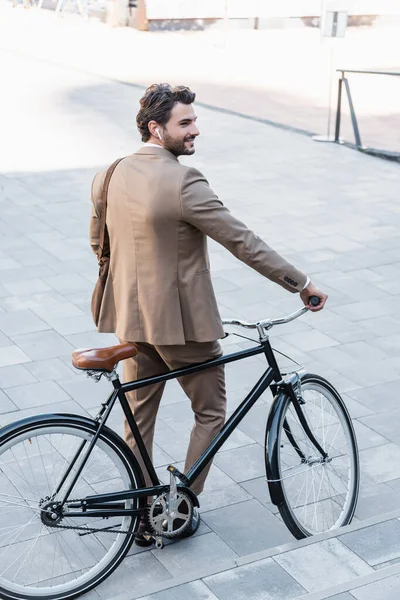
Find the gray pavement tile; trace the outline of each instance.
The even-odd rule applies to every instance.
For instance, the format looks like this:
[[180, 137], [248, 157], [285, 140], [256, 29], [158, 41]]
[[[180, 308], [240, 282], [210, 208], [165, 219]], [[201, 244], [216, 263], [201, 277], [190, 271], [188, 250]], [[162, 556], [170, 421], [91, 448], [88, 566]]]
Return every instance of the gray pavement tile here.
[[[249, 392], [249, 388], [248, 387], [244, 388], [228, 389], [227, 392], [227, 413], [230, 414], [235, 411], [238, 406], [244, 401]], [[251, 412], [255, 410], [256, 407], [262, 404], [264, 405], [272, 400], [270, 392], [265, 392], [257, 401], [255, 406], [251, 410]], [[239, 352], [242, 348], [238, 347]], [[241, 422], [239, 426], [241, 426]]]
[[15, 344], [17, 344], [21, 350], [33, 360], [38, 360], [57, 357], [70, 353], [75, 349], [67, 340], [54, 331], [46, 331], [42, 332], [37, 332], [29, 334], [11, 336]]
[[[400, 372], [400, 363], [397, 357], [377, 361], [373, 360], [366, 361], [359, 359], [346, 361], [343, 354], [344, 362], [342, 365], [334, 364], [335, 370], [340, 370], [342, 374], [352, 380], [358, 385], [353, 387], [371, 387], [380, 384], [392, 381], [399, 378]], [[340, 347], [328, 349], [333, 350], [340, 349]]]
[[252, 445], [243, 447], [223, 452], [216, 456], [215, 460], [215, 464], [231, 478], [238, 483], [259, 477], [265, 474], [265, 461], [263, 448], [257, 443]]
[[91, 315], [91, 295], [86, 292], [84, 293], [65, 294], [65, 299], [73, 304], [78, 308], [85, 314]]
[[317, 350], [317, 349], [335, 346], [339, 344], [339, 342], [331, 337], [325, 334], [315, 330], [311, 330], [306, 332], [305, 331], [300, 334], [291, 334], [283, 336], [281, 339], [296, 347], [298, 346], [303, 352], [307, 352], [311, 350]]
[[18, 261], [22, 267], [34, 266], [41, 265], [46, 265], [52, 268], [57, 269], [58, 262], [55, 257], [51, 255], [44, 250], [40, 248], [36, 247], [37, 248], [24, 249], [20, 249], [10, 250], [9, 254]]
[[[156, 444], [153, 444], [153, 463], [155, 467], [165, 466], [169, 466], [173, 463], [173, 459]], [[119, 434], [123, 437], [123, 428], [121, 425]], [[121, 417], [121, 424], [123, 423], [123, 419]]]
[[354, 596], [350, 595], [350, 594], [346, 592], [344, 593], [333, 596], [331, 596], [325, 600], [354, 600]]
[[64, 319], [70, 317], [76, 317], [83, 316], [84, 313], [77, 307], [73, 303], [65, 301], [62, 297], [60, 297], [62, 301], [48, 305], [39, 305], [32, 309], [33, 311], [43, 319], [50, 323], [54, 320]]
[[230, 547], [226, 544], [214, 533], [209, 533], [202, 535], [188, 538], [167, 546], [162, 550], [152, 550], [153, 554], [172, 575], [176, 577], [189, 573], [194, 570], [204, 570], [210, 568], [214, 568], [218, 563], [222, 563], [233, 559], [237, 556]]
[[255, 443], [254, 440], [245, 434], [237, 427], [231, 434], [227, 440], [222, 447], [221, 452], [236, 448], [250, 445]]
[[397, 314], [398, 302], [398, 297], [388, 297], [383, 303], [380, 299], [370, 300], [366, 300], [361, 302], [357, 302], [339, 307], [333, 307], [331, 310], [339, 315], [352, 321], [358, 321], [369, 318], [372, 319], [376, 317], [387, 316]]
[[389, 356], [400, 356], [400, 336], [397, 334], [390, 335], [386, 335], [385, 337], [381, 337], [375, 338], [372, 342], [373, 346], [385, 352]]
[[[11, 412], [18, 410], [18, 408], [3, 391], [0, 390], [0, 414]], [[0, 427], [1, 425], [1, 417], [0, 419]]]
[[202, 581], [198, 580], [187, 584], [175, 587], [152, 594], [148, 596], [144, 596], [138, 600], [188, 600], [189, 598], [192, 600], [219, 600]]
[[400, 409], [392, 410], [362, 418], [360, 421], [365, 425], [374, 430], [383, 436], [389, 441], [398, 443], [399, 437], [399, 433], [398, 420], [400, 416]]
[[41, 279], [37, 278], [36, 279], [32, 278], [33, 279], [27, 279], [22, 281], [18, 281], [10, 283], [3, 282], [3, 286], [8, 290], [11, 295], [18, 296], [23, 296], [50, 291], [51, 287], [43, 282]]
[[357, 326], [352, 326], [348, 329], [340, 331], [340, 330], [331, 333], [332, 338], [342, 344], [347, 344], [357, 342], [365, 341], [370, 342], [370, 340], [374, 338], [374, 334], [363, 327]]
[[387, 481], [387, 486], [389, 486], [389, 487], [397, 492], [400, 492], [400, 479], [395, 479], [388, 482]]
[[114, 573], [95, 589], [100, 597], [106, 600], [127, 592], [132, 586], [136, 589], [158, 582], [163, 582], [172, 579], [172, 576], [150, 552], [142, 552], [125, 558], [125, 559]]
[[372, 568], [363, 560], [337, 539], [333, 538], [328, 540], [281, 554], [274, 557], [275, 561], [280, 565], [309, 592], [322, 590], [331, 586], [354, 579], [359, 576], [373, 572]]
[[400, 321], [393, 317], [388, 316], [384, 317], [376, 317], [373, 319], [368, 319], [357, 322], [364, 328], [372, 332], [376, 335], [381, 336], [391, 335], [400, 333]]
[[268, 559], [260, 561], [202, 579], [219, 600], [241, 600], [245, 599], [258, 600], [291, 600], [305, 593], [305, 589], [283, 569], [269, 558]]
[[360, 451], [360, 464], [363, 473], [376, 483], [386, 482], [400, 477], [400, 448], [397, 444], [392, 443], [363, 450]]
[[344, 351], [341, 345], [333, 347], [324, 348], [314, 351], [310, 351], [310, 355], [321, 362], [326, 364], [330, 367], [342, 373], [346, 370], [353, 369], [356, 373], [360, 366], [356, 358], [349, 357], [349, 354]]
[[54, 275], [54, 271], [50, 267], [46, 265], [37, 265], [29, 267], [23, 267], [19, 269], [15, 269], [3, 272], [1, 278], [3, 283], [11, 284], [22, 284], [26, 281], [37, 280], [42, 280], [43, 277], [50, 277]]
[[362, 361], [377, 361], [384, 360], [386, 357], [385, 352], [384, 352], [378, 348], [375, 348], [368, 343], [363, 341], [342, 344], [341, 349], [344, 352], [350, 355], [350, 357], [357, 357], [357, 360]]
[[66, 335], [65, 338], [72, 345], [74, 349], [79, 348], [95, 348], [108, 347], [119, 344], [118, 340], [113, 334], [99, 333], [91, 331], [89, 332]]
[[85, 600], [100, 600], [101, 596], [95, 591], [97, 590], [92, 590], [86, 594], [82, 595], [82, 598]]
[[266, 369], [268, 364], [259, 361], [246, 359], [240, 362], [240, 368], [238, 368], [238, 363], [228, 364], [225, 369], [226, 385], [227, 391], [234, 389], [247, 387], [248, 391], [253, 387]]
[[179, 433], [185, 430], [189, 431], [192, 429], [194, 421], [194, 415], [189, 401], [171, 404], [165, 406], [161, 405], [158, 413], [160, 417], [166, 424], [171, 429]]
[[[69, 378], [78, 372], [71, 366], [67, 366], [60, 358], [52, 358], [44, 360], [33, 361], [27, 364], [24, 368], [32, 374], [32, 381], [35, 377], [37, 381], [60, 380]], [[69, 363], [71, 363], [71, 357], [68, 356]], [[0, 386], [1, 384], [1, 370], [0, 372]], [[30, 383], [29, 381], [25, 383]]]
[[[361, 450], [377, 446], [388, 443], [391, 440], [377, 433], [377, 431], [369, 427], [368, 427], [362, 422], [355, 420], [353, 423], [355, 430], [358, 445], [358, 449]], [[373, 426], [374, 422], [370, 420], [370, 425]], [[378, 415], [374, 415], [374, 420]]]
[[[12, 341], [4, 334], [0, 332], [0, 348], [2, 348], [9, 347], [12, 343]], [[4, 316], [4, 315], [0, 313], [0, 318]]]
[[69, 400], [64, 402], [59, 402], [52, 411], [52, 405], [32, 406], [26, 409], [4, 414], [1, 418], [1, 423], [3, 426], [13, 422], [27, 417], [50, 413], [63, 413], [76, 414], [88, 416], [85, 410], [73, 400]]
[[351, 391], [341, 395], [344, 401], [352, 419], [356, 419], [373, 414], [373, 411], [362, 403], [357, 401], [350, 396]]
[[172, 380], [167, 382], [163, 392], [162, 401], [162, 406], [166, 406], [171, 404], [175, 404], [179, 402], [183, 402], [187, 403], [189, 402], [188, 398], [182, 388], [179, 384], [177, 380]]
[[61, 319], [52, 319], [51, 325], [53, 329], [62, 335], [68, 335], [75, 334], [92, 331], [96, 331], [96, 327], [94, 323], [91, 315], [84, 315], [78, 316], [65, 318]]
[[399, 380], [391, 381], [375, 386], [367, 387], [357, 390], [350, 391], [348, 394], [353, 398], [370, 409], [373, 413], [377, 413], [395, 410], [399, 407], [397, 397], [399, 386]]
[[4, 332], [7, 335], [15, 335], [35, 332], [38, 331], [43, 331], [51, 327], [30, 310], [22, 310], [20, 311], [13, 311], [9, 313], [0, 314], [0, 330]]
[[392, 520], [387, 521], [356, 531], [342, 535], [338, 538], [349, 548], [370, 565], [375, 567], [380, 564], [396, 559], [400, 559], [400, 547], [399, 543], [400, 529], [400, 522], [397, 518]]
[[69, 400], [68, 394], [63, 391], [57, 383], [53, 381], [45, 381], [8, 388], [6, 394], [19, 409], [24, 409], [32, 406], [53, 405], [56, 407], [57, 403]]
[[242, 487], [235, 483], [227, 484], [218, 488], [209, 489], [209, 480], [207, 479], [204, 492], [200, 495], [200, 507], [201, 513], [239, 503], [250, 499], [253, 497], [248, 493]]
[[53, 288], [58, 292], [62, 294], [86, 291], [88, 292], [93, 290], [93, 285], [86, 279], [80, 275], [75, 273], [67, 273], [69, 274], [58, 275], [51, 277], [45, 278], [45, 282]]
[[8, 257], [5, 258], [2, 258], [1, 262], [0, 260], [0, 270], [2, 271], [11, 270], [15, 269], [22, 268], [21, 264], [12, 258]]
[[382, 515], [395, 510], [400, 506], [400, 486], [396, 490], [395, 481], [372, 485], [360, 485], [360, 492], [357, 504], [355, 516], [361, 520], [370, 518], [375, 516]]
[[81, 377], [77, 377], [69, 380], [58, 380], [58, 384], [65, 392], [85, 409], [96, 407], [100, 408], [101, 403], [106, 400], [112, 391], [112, 385], [106, 380], [102, 379], [96, 383], [91, 379], [85, 378], [83, 374]]
[[395, 575], [373, 583], [351, 590], [351, 594], [350, 598], [358, 600], [397, 600], [400, 596], [400, 575]]
[[28, 362], [32, 359], [26, 354], [16, 345], [0, 348], [0, 367], [5, 367], [24, 363]]
[[[319, 368], [318, 373], [330, 382], [341, 394], [350, 392], [355, 389], [359, 389], [361, 387], [359, 383], [354, 382], [350, 377], [346, 377], [341, 373], [336, 370], [328, 368], [325, 364], [323, 368]], [[365, 412], [369, 409], [364, 408]], [[312, 371], [311, 367], [308, 371]]]
[[18, 385], [23, 385], [33, 383], [35, 383], [37, 380], [29, 371], [26, 367], [32, 363], [27, 363], [24, 365], [16, 365], [5, 367], [0, 368], [0, 388], [6, 389], [4, 388], [12, 387]]
[[[265, 404], [256, 405], [256, 404], [243, 419], [239, 425], [239, 430], [248, 436], [252, 441], [264, 446], [266, 425], [267, 423], [269, 411], [269, 406]], [[270, 402], [271, 401], [269, 393], [264, 395], [266, 400]]]
[[213, 284], [216, 294], [224, 293], [240, 289], [240, 287], [232, 281], [224, 277], [218, 276], [212, 278]]
[[241, 482], [240, 486], [248, 492], [252, 496], [267, 508], [270, 512], [275, 514], [278, 513], [278, 509], [271, 501], [268, 486], [266, 479], [266, 474], [262, 477], [261, 477], [242, 482]]
[[11, 296], [1, 299], [0, 303], [4, 309], [8, 311], [23, 310], [29, 309], [34, 311], [39, 305], [43, 308], [63, 302], [64, 298], [59, 294], [53, 291], [52, 292], [32, 294], [28, 296]]
[[97, 590], [92, 590], [86, 594], [82, 595], [83, 600], [100, 600], [101, 596], [95, 591]]
[[166, 425], [160, 417], [158, 417], [156, 422], [155, 435], [155, 440], [158, 445], [173, 458], [174, 461], [183, 461], [185, 458], [190, 437], [190, 430], [180, 431], [179, 434]]
[[247, 555], [291, 541], [292, 536], [285, 526], [267, 509], [256, 500], [252, 499], [247, 501], [213, 510], [202, 514], [203, 519], [212, 530], [240, 556]]

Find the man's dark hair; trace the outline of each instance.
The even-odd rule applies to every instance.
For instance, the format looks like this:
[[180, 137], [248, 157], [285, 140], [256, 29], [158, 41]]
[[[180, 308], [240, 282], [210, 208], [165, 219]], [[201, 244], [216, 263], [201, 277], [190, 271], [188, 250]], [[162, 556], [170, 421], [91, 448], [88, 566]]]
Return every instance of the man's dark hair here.
[[140, 109], [136, 118], [137, 126], [142, 138], [142, 142], [147, 142], [150, 138], [150, 133], [148, 127], [148, 123], [153, 120], [164, 127], [171, 117], [171, 112], [177, 102], [189, 105], [195, 101], [196, 94], [185, 86], [177, 86], [173, 87], [165, 83], [161, 84], [154, 84], [148, 87], [140, 101]]

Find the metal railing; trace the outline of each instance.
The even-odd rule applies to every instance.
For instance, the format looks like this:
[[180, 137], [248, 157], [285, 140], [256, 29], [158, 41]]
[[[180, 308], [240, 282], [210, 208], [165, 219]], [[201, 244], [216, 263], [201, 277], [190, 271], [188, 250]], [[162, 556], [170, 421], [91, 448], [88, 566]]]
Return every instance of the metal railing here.
[[337, 72], [341, 74], [341, 76], [338, 81], [338, 93], [335, 130], [335, 136], [334, 141], [338, 143], [344, 143], [340, 139], [341, 115], [343, 88], [343, 84], [345, 88], [349, 106], [351, 119], [354, 135], [356, 148], [361, 151], [384, 156], [394, 159], [400, 160], [400, 153], [395, 153], [390, 151], [370, 149], [363, 146], [355, 110], [352, 98], [349, 81], [345, 74], [350, 73], [367, 75], [400, 76], [400, 72], [396, 71], [357, 70], [347, 69], [337, 69]]

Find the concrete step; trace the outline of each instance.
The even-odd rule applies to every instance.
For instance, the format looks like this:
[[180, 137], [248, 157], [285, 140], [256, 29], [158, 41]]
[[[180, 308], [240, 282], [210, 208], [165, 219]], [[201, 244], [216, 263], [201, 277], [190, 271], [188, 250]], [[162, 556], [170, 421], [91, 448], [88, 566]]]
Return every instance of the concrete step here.
[[[114, 600], [177, 600], [189, 598], [193, 600], [240, 600], [244, 598], [263, 600], [355, 600], [397, 600], [400, 596], [400, 506], [398, 510], [307, 539], [292, 542], [257, 553], [218, 563], [211, 569], [187, 572], [179, 577], [140, 586], [118, 596], [114, 596]], [[152, 551], [156, 557], [158, 552], [164, 553], [167, 549]], [[104, 598], [100, 585], [97, 592]], [[132, 572], [132, 584], [136, 577]]]

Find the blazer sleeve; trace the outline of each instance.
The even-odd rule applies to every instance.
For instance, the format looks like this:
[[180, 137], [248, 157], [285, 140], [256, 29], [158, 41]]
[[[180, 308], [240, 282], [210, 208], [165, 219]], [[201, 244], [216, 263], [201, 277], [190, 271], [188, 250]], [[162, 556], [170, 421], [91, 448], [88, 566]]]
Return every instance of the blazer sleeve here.
[[91, 192], [91, 203], [92, 203], [90, 220], [89, 233], [90, 244], [93, 252], [97, 254], [100, 241], [100, 227], [101, 205], [101, 197], [103, 185], [105, 177], [105, 172], [101, 172], [96, 174], [92, 183]]
[[264, 276], [293, 293], [301, 291], [305, 286], [307, 279], [306, 275], [291, 264], [269, 246], [243, 223], [232, 215], [210, 188], [208, 182], [200, 172], [195, 169], [191, 168], [184, 171], [181, 187], [181, 211], [183, 219], [222, 245], [237, 258]]

